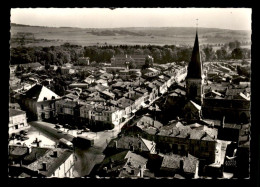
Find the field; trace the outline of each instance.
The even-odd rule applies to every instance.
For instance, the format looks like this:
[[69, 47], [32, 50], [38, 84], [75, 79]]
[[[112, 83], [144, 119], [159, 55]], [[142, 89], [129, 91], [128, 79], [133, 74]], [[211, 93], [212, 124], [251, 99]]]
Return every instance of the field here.
[[[120, 28], [106, 29], [78, 28], [60, 27], [62, 28], [48, 27], [28, 26], [11, 24], [11, 47], [19, 46], [19, 39], [22, 35], [25, 36], [25, 46], [49, 46], [53, 45], [55, 46], [60, 45], [66, 42], [73, 44], [84, 46], [99, 45], [149, 45], [193, 45], [195, 32], [195, 28], [182, 27], [144, 28], [139, 27], [135, 28]], [[240, 31], [209, 28], [199, 28], [199, 39], [201, 44], [221, 44], [236, 40], [244, 42], [251, 42], [251, 31]]]

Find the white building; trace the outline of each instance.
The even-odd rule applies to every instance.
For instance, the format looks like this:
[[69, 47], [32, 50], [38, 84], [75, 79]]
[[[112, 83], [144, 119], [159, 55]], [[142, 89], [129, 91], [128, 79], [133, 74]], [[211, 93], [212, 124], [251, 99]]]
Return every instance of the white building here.
[[13, 134], [14, 133], [18, 133], [22, 130], [24, 130], [30, 127], [29, 126], [27, 123], [26, 112], [21, 110], [13, 109], [9, 109], [9, 135]]

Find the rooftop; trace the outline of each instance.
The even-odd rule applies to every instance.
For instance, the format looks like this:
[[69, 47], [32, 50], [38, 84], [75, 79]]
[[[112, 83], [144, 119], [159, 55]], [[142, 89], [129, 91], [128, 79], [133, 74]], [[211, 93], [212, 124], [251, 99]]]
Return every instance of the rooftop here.
[[15, 109], [9, 109], [9, 116], [12, 117], [14, 116], [26, 114], [26, 112], [21, 110]]
[[186, 156], [182, 156], [174, 154], [170, 154], [172, 155], [164, 155], [163, 161], [161, 165], [162, 168], [178, 169], [182, 169], [180, 167], [180, 161], [183, 160], [183, 168], [184, 172], [191, 173], [195, 173], [196, 171], [196, 166], [198, 162], [198, 158], [195, 157], [189, 154], [188, 154], [187, 158]]
[[[55, 172], [58, 167], [66, 161], [73, 152], [72, 151], [67, 149], [56, 148], [46, 152], [46, 154], [34, 162], [28, 165], [27, 168], [28, 168], [34, 171], [38, 171], [39, 169], [39, 173], [47, 177], [49, 177]], [[47, 165], [46, 170], [42, 170], [42, 163], [44, 163], [44, 161]], [[58, 156], [56, 157], [53, 156], [55, 150], [56, 151]]]

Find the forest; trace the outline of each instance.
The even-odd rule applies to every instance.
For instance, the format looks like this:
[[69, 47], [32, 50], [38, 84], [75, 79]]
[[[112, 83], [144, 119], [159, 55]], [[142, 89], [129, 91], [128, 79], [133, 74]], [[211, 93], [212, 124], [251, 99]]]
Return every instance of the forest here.
[[[178, 47], [174, 45], [166, 45], [162, 46], [150, 45], [137, 45], [131, 46], [125, 45], [111, 46], [113, 45], [95, 46], [87, 46], [83, 47], [78, 45], [73, 45], [69, 43], [65, 43], [59, 46], [41, 47], [25, 47], [21, 42], [21, 45], [15, 48], [11, 48], [10, 52], [11, 52], [10, 64], [21, 64], [35, 62], [39, 62], [44, 65], [60, 65], [70, 63], [77, 65], [83, 65], [78, 61], [80, 57], [89, 57], [91, 62], [101, 63], [102, 62], [109, 62], [113, 55], [131, 54], [146, 55], [150, 55], [154, 58], [154, 62], [161, 64], [172, 62], [179, 62], [183, 61], [188, 62], [190, 59], [192, 51], [192, 47], [188, 46], [184, 46]], [[215, 51], [212, 46], [208, 45], [201, 46], [201, 57], [203, 61], [217, 61], [233, 59], [251, 59], [251, 50], [246, 48], [241, 48], [241, 43], [237, 41], [233, 41], [226, 44], [220, 48]]]

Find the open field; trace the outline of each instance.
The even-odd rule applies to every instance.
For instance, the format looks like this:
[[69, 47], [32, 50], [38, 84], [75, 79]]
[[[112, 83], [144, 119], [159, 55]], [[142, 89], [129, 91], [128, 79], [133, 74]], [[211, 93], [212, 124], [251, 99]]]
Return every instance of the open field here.
[[[183, 27], [173, 27], [143, 28], [139, 27], [135, 28], [118, 28], [108, 29], [78, 28], [60, 27], [62, 28], [48, 27], [28, 26], [11, 24], [11, 46], [14, 47], [19, 44], [17, 38], [21, 38], [23, 34], [25, 37], [25, 46], [49, 46], [53, 45], [55, 46], [60, 45], [66, 42], [83, 46], [98, 45], [119, 45], [192, 45], [194, 41], [195, 28]], [[246, 31], [230, 30], [210, 28], [199, 28], [200, 42], [202, 44], [221, 44], [236, 40], [249, 42], [251, 39], [251, 31]]]

